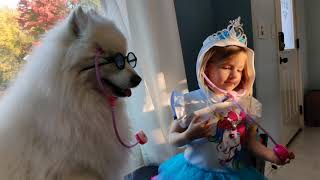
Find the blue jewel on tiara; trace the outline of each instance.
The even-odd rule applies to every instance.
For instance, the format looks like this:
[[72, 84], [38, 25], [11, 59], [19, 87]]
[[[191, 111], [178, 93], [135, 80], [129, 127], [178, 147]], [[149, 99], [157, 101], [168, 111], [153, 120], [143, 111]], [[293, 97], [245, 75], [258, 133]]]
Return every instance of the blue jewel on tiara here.
[[229, 32], [226, 30], [224, 30], [223, 33], [225, 37], [228, 37], [229, 36]]
[[226, 38], [222, 35], [224, 34], [219, 34], [218, 37], [219, 35], [219, 39], [224, 39]]

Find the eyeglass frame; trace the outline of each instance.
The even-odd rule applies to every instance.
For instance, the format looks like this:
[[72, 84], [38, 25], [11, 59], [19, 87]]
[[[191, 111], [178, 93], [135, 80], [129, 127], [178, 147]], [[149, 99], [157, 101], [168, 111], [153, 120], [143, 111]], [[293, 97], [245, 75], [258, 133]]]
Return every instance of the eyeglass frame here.
[[[99, 57], [106, 61], [99, 63], [99, 66], [107, 64], [114, 63], [119, 70], [123, 70], [125, 67], [125, 62], [126, 62], [131, 65], [132, 68], [135, 68], [137, 64], [137, 58], [133, 52], [128, 52], [126, 56], [125, 56], [121, 53], [119, 52], [113, 55], [114, 56], [104, 57]], [[117, 64], [115, 59], [117, 56], [121, 56], [123, 61], [124, 62], [122, 66], [118, 64]], [[96, 66], [94, 65], [87, 67], [81, 70], [82, 71], [83, 71], [94, 68]], [[129, 60], [129, 55], [133, 55], [134, 59], [133, 60]], [[134, 65], [131, 64], [131, 62], [134, 62]]]

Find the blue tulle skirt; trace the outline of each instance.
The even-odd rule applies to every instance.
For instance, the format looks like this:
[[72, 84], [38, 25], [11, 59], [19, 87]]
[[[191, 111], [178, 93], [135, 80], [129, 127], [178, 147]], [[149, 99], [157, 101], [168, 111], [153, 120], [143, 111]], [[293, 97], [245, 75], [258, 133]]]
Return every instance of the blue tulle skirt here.
[[161, 164], [159, 168], [159, 175], [153, 179], [160, 180], [184, 180], [188, 179], [193, 180], [266, 180], [266, 177], [259, 173], [256, 169], [252, 167], [248, 167], [242, 168], [238, 170], [227, 169], [209, 170], [203, 169], [189, 163], [184, 157], [183, 153], [182, 153], [175, 156]]

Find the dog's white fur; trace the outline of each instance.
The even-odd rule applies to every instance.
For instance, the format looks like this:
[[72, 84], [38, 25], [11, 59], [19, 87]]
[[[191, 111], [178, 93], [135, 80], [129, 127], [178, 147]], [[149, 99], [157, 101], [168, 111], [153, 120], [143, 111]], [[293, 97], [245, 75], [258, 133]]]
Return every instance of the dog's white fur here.
[[[122, 169], [127, 162], [129, 153], [127, 149], [121, 146], [116, 138], [112, 126], [111, 113], [105, 98], [99, 92], [93, 69], [81, 71], [81, 69], [94, 64], [95, 48], [102, 47], [105, 51], [104, 57], [117, 52], [126, 53], [126, 39], [110, 20], [105, 19], [93, 11], [84, 12], [81, 7], [77, 7], [66, 20], [60, 23], [46, 34], [38, 47], [34, 49], [23, 72], [19, 76], [14, 84], [2, 98], [0, 106], [0, 180], [7, 180], [99, 180], [112, 180], [123, 179]], [[117, 86], [124, 89], [136, 86], [129, 83], [130, 76], [137, 75], [127, 63], [124, 70], [117, 70], [114, 64], [109, 64], [101, 67], [102, 76]], [[130, 132], [123, 100], [119, 98], [116, 105], [116, 117], [118, 128], [123, 139], [127, 142], [132, 138]]]

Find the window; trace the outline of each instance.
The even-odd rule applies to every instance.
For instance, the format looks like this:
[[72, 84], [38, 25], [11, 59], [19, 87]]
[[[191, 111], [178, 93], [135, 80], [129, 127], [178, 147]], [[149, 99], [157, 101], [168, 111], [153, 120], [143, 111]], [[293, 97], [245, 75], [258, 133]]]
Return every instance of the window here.
[[281, 0], [281, 16], [282, 30], [284, 34], [285, 45], [285, 49], [293, 49], [295, 48], [295, 44], [294, 25], [293, 7], [292, 0]]
[[28, 54], [30, 51], [32, 46], [36, 46], [40, 43], [39, 40], [40, 35], [44, 33], [54, 25], [58, 21], [62, 19], [78, 4], [80, 4], [84, 7], [89, 7], [100, 8], [100, 0], [12, 0], [8, 1], [0, 1], [0, 34], [1, 32], [0, 41], [0, 96], [14, 79], [17, 74], [28, 60]]

